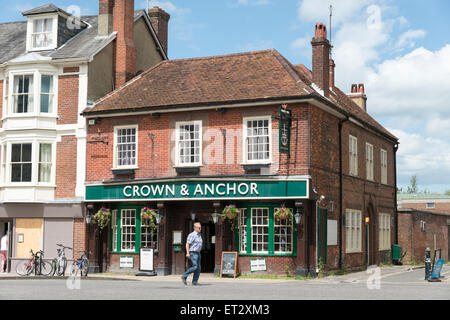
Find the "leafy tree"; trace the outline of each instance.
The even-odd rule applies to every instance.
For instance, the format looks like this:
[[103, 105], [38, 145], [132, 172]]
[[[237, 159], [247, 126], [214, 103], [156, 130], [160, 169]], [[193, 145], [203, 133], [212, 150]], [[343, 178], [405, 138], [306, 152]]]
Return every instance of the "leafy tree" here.
[[417, 176], [415, 175], [413, 175], [410, 180], [410, 186], [407, 187], [407, 194], [415, 194], [419, 192]]

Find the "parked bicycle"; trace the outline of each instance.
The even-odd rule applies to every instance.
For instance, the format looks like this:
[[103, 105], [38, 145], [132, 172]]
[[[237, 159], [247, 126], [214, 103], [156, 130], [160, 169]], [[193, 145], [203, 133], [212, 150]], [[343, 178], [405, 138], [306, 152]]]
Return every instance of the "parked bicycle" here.
[[56, 244], [62, 249], [57, 249], [58, 255], [53, 261], [53, 275], [64, 276], [67, 266], [67, 259], [65, 255], [65, 249], [74, 250], [70, 247], [65, 247], [65, 246], [61, 244]]
[[79, 271], [83, 277], [88, 275], [89, 267], [89, 261], [87, 255], [92, 253], [89, 251], [78, 251], [84, 254], [77, 260], [73, 262], [71, 269], [71, 276], [75, 278], [78, 274]]
[[52, 274], [53, 268], [52, 263], [43, 260], [43, 256], [44, 252], [40, 250], [35, 253], [31, 249], [30, 251], [32, 257], [28, 260], [23, 261], [17, 264], [16, 269], [16, 273], [22, 276], [28, 276], [34, 271], [35, 275], [41, 275], [48, 276]]

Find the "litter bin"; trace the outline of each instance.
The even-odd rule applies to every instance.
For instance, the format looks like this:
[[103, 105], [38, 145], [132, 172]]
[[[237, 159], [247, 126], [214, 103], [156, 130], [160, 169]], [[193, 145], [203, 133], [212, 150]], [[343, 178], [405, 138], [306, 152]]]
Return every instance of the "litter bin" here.
[[399, 262], [401, 258], [401, 247], [399, 245], [393, 244], [392, 245], [392, 251], [391, 249], [392, 255], [392, 260], [396, 262]]

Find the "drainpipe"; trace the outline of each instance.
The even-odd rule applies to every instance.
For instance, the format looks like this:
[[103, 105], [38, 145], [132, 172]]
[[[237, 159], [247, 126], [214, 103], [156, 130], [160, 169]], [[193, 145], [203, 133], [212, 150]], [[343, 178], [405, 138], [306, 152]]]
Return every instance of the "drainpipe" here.
[[343, 230], [342, 226], [343, 222], [343, 179], [342, 156], [342, 131], [343, 123], [349, 120], [348, 117], [346, 119], [339, 121], [338, 125], [339, 137], [339, 253], [338, 268], [342, 270], [342, 253], [343, 245], [342, 247], [343, 241]]
[[396, 158], [396, 154], [398, 150], [399, 143], [398, 142], [394, 145], [393, 150], [394, 148], [394, 178], [395, 194], [394, 198], [395, 204], [395, 229], [395, 244], [398, 244], [398, 218], [397, 199], [397, 173]]

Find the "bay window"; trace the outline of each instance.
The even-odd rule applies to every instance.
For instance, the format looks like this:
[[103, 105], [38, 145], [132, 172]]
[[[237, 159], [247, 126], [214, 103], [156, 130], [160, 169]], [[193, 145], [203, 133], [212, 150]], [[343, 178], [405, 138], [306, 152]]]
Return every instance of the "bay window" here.
[[52, 145], [50, 144], [42, 143], [40, 144], [39, 157], [39, 162], [38, 167], [39, 173], [39, 177], [38, 181], [41, 182], [50, 183], [51, 181], [52, 158]]
[[11, 182], [32, 182], [32, 146], [31, 142], [26, 144], [11, 144]]
[[10, 106], [5, 114], [6, 116], [15, 115], [29, 115], [33, 116], [42, 115], [56, 115], [56, 102], [55, 95], [56, 90], [55, 85], [56, 81], [54, 75], [48, 73], [42, 73], [39, 71], [32, 71], [34, 72], [19, 74], [13, 71], [8, 78], [8, 82], [13, 84], [10, 89], [9, 87]]

